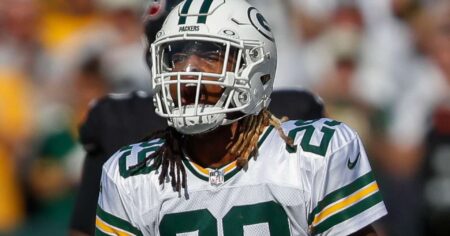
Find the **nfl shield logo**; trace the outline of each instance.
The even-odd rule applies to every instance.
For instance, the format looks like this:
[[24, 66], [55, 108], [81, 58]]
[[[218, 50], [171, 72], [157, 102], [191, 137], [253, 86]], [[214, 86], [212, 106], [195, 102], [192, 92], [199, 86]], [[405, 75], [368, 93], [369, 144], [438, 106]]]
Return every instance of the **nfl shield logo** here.
[[212, 186], [218, 186], [224, 183], [224, 172], [220, 170], [214, 170], [209, 172], [209, 181]]

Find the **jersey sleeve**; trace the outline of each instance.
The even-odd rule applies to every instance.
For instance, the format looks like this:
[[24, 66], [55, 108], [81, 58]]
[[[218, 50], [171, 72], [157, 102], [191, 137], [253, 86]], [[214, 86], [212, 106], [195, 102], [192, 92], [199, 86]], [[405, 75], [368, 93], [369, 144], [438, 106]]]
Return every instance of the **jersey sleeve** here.
[[387, 214], [379, 189], [361, 141], [356, 134], [348, 142], [335, 150], [325, 157], [324, 162], [316, 171], [313, 178], [311, 198], [311, 210], [308, 216], [308, 223], [310, 231], [313, 235], [347, 235], [355, 232], [361, 229]]
[[133, 208], [130, 200], [122, 189], [120, 189], [120, 185], [117, 184], [109, 177], [107, 172], [103, 169], [102, 177], [101, 178], [100, 191], [97, 208], [95, 226], [96, 224], [95, 235], [142, 235], [141, 231], [133, 224], [132, 215]]

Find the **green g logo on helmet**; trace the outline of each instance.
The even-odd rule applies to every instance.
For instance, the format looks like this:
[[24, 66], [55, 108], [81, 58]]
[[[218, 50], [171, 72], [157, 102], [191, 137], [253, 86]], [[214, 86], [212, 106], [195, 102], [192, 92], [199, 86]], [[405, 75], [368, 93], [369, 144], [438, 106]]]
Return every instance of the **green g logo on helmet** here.
[[248, 16], [252, 25], [260, 32], [263, 36], [272, 41], [274, 41], [274, 39], [270, 26], [269, 26], [267, 21], [263, 16], [256, 8], [252, 7], [251, 6], [248, 10]]

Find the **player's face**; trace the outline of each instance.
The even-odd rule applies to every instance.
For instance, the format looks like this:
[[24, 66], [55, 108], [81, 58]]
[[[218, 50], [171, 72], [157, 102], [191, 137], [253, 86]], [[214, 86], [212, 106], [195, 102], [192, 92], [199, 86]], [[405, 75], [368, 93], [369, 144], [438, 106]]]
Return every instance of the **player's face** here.
[[[234, 71], [235, 67], [237, 50], [230, 49], [230, 54], [225, 64], [226, 46], [215, 43], [198, 41], [189, 41], [187, 42], [179, 42], [179, 45], [173, 44], [171, 48], [173, 53], [169, 54], [170, 68], [170, 72], [198, 72], [220, 74], [224, 71]], [[180, 75], [181, 82], [179, 89], [176, 83], [170, 85], [169, 88], [170, 93], [175, 103], [178, 103], [178, 88], [180, 92], [181, 105], [190, 105], [195, 104], [196, 97], [198, 91], [198, 103], [213, 105], [218, 102], [224, 90], [223, 86], [202, 83], [198, 89], [197, 87], [199, 78], [198, 74], [194, 75]], [[206, 75], [202, 76], [201, 81], [217, 81], [217, 78]], [[176, 75], [169, 78], [173, 81], [178, 79]]]

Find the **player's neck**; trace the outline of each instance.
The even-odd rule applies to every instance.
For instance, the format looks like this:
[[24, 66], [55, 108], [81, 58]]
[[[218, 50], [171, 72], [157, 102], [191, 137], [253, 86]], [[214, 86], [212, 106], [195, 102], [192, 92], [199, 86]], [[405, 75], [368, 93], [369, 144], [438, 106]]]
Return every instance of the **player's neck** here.
[[235, 160], [237, 158], [227, 152], [237, 138], [238, 122], [235, 122], [230, 125], [226, 126], [221, 126], [214, 130], [206, 134], [190, 136], [186, 136], [185, 145], [186, 150], [191, 160], [203, 167], [216, 168], [221, 167]]

